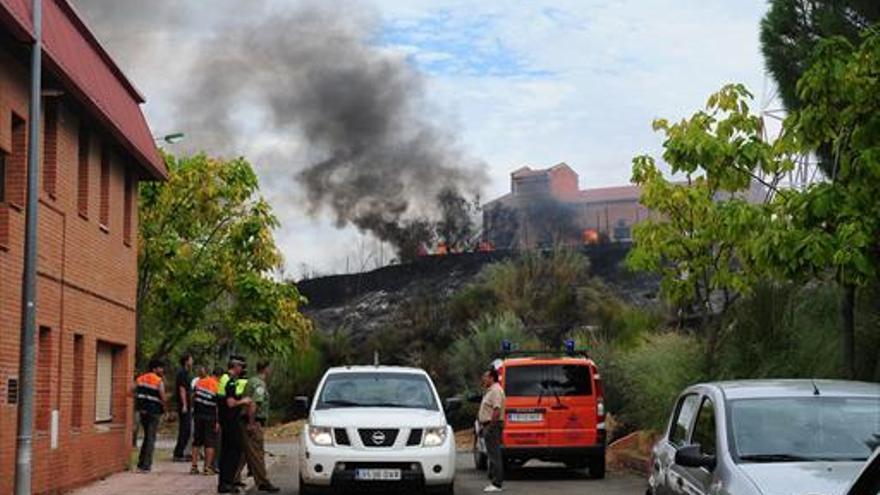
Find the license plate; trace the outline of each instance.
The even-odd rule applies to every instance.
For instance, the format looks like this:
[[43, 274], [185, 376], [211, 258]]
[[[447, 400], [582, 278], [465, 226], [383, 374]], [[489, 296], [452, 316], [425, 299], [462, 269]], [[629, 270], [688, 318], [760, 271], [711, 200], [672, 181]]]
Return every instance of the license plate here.
[[400, 481], [402, 476], [400, 469], [357, 469], [355, 475], [355, 479], [359, 481]]
[[543, 413], [510, 413], [508, 416], [508, 421], [515, 423], [543, 422]]

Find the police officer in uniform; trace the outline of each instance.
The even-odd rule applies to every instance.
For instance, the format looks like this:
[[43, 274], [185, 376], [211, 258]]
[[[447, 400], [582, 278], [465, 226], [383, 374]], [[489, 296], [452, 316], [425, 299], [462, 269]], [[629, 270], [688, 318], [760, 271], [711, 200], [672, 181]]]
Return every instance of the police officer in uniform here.
[[163, 364], [160, 360], [154, 359], [149, 362], [149, 370], [137, 377], [134, 389], [136, 404], [144, 434], [144, 439], [140, 450], [138, 462], [138, 471], [144, 473], [150, 472], [152, 464], [156, 435], [160, 419], [164, 413], [166, 398], [163, 382], [164, 370]]
[[242, 454], [242, 447], [241, 442], [242, 434], [240, 418], [243, 409], [250, 405], [252, 401], [248, 398], [243, 398], [237, 392], [237, 380], [244, 367], [244, 360], [237, 356], [233, 356], [229, 362], [228, 374], [221, 378], [227, 377], [224, 389], [224, 396], [219, 402], [219, 412], [221, 420], [221, 441], [220, 468], [218, 487], [218, 493], [240, 493], [235, 483], [235, 479]]
[[265, 457], [263, 429], [268, 419], [269, 405], [269, 395], [267, 381], [271, 372], [270, 362], [262, 361], [257, 364], [257, 374], [247, 381], [244, 396], [251, 399], [252, 403], [248, 408], [248, 413], [245, 419], [246, 423], [243, 432], [243, 441], [245, 458], [250, 472], [253, 476], [258, 490], [273, 493], [281, 490], [269, 481], [265, 464]]

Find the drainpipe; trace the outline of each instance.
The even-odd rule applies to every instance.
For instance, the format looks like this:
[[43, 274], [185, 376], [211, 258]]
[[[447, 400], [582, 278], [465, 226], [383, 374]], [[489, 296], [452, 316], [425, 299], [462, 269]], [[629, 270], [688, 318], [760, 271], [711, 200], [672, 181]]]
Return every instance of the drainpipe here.
[[31, 495], [32, 467], [32, 442], [35, 371], [36, 281], [38, 190], [39, 145], [40, 137], [41, 70], [42, 0], [32, 0], [34, 41], [31, 54], [31, 86], [29, 120], [26, 217], [24, 252], [24, 266], [22, 296], [22, 320], [19, 373], [20, 377], [20, 398], [17, 417], [18, 423], [15, 486], [15, 495]]

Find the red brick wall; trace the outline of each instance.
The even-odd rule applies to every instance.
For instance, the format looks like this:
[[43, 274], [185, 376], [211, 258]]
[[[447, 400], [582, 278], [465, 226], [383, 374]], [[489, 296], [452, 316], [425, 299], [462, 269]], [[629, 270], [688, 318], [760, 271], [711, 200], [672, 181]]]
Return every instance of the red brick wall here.
[[[136, 248], [124, 242], [124, 226], [137, 231], [136, 208], [125, 208], [125, 156], [110, 152], [108, 179], [104, 181], [107, 208], [101, 212], [101, 149], [113, 145], [98, 127], [80, 118], [81, 110], [64, 95], [48, 118], [58, 126], [54, 135], [41, 136], [41, 143], [54, 144], [56, 148], [42, 151], [43, 157], [54, 163], [54, 169], [41, 174], [39, 218], [37, 325], [45, 328], [43, 349], [39, 350], [38, 391], [34, 445], [33, 487], [36, 493], [55, 491], [82, 484], [125, 468], [130, 441], [132, 401], [126, 388], [132, 377], [135, 329]], [[0, 242], [4, 219], [8, 228], [7, 242], [0, 244], [0, 494], [12, 492], [15, 460], [16, 406], [7, 402], [7, 380], [18, 374], [24, 211], [0, 203]], [[8, 153], [13, 143], [12, 114], [27, 117], [27, 76], [25, 67], [9, 55], [8, 48], [0, 45], [0, 149]], [[95, 424], [95, 388], [96, 348], [99, 342], [114, 346], [113, 419], [110, 423]], [[79, 216], [79, 137], [82, 122], [90, 128], [91, 143], [86, 170], [89, 179], [83, 192], [89, 203], [89, 217]], [[58, 449], [51, 449], [48, 424], [53, 410], [59, 411]], [[106, 229], [102, 229], [99, 220], [104, 220]], [[82, 393], [74, 400], [74, 391]], [[136, 190], [131, 199], [136, 204]]]

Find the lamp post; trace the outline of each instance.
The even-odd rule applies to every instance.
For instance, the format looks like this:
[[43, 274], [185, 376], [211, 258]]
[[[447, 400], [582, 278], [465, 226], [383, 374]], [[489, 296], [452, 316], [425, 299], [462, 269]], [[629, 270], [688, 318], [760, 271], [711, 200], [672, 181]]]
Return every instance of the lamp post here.
[[42, 0], [32, 0], [33, 18], [33, 32], [34, 40], [31, 55], [31, 86], [29, 116], [29, 128], [27, 158], [28, 163], [27, 176], [27, 195], [25, 225], [24, 260], [22, 292], [20, 359], [19, 371], [20, 377], [20, 397], [17, 416], [18, 428], [16, 460], [15, 495], [30, 495], [32, 480], [32, 437], [33, 423], [35, 371], [36, 281], [38, 210], [39, 146], [41, 103]]
[[154, 140], [158, 142], [164, 142], [168, 144], [175, 144], [185, 139], [186, 135], [181, 132], [177, 132], [158, 137], [154, 137]]

